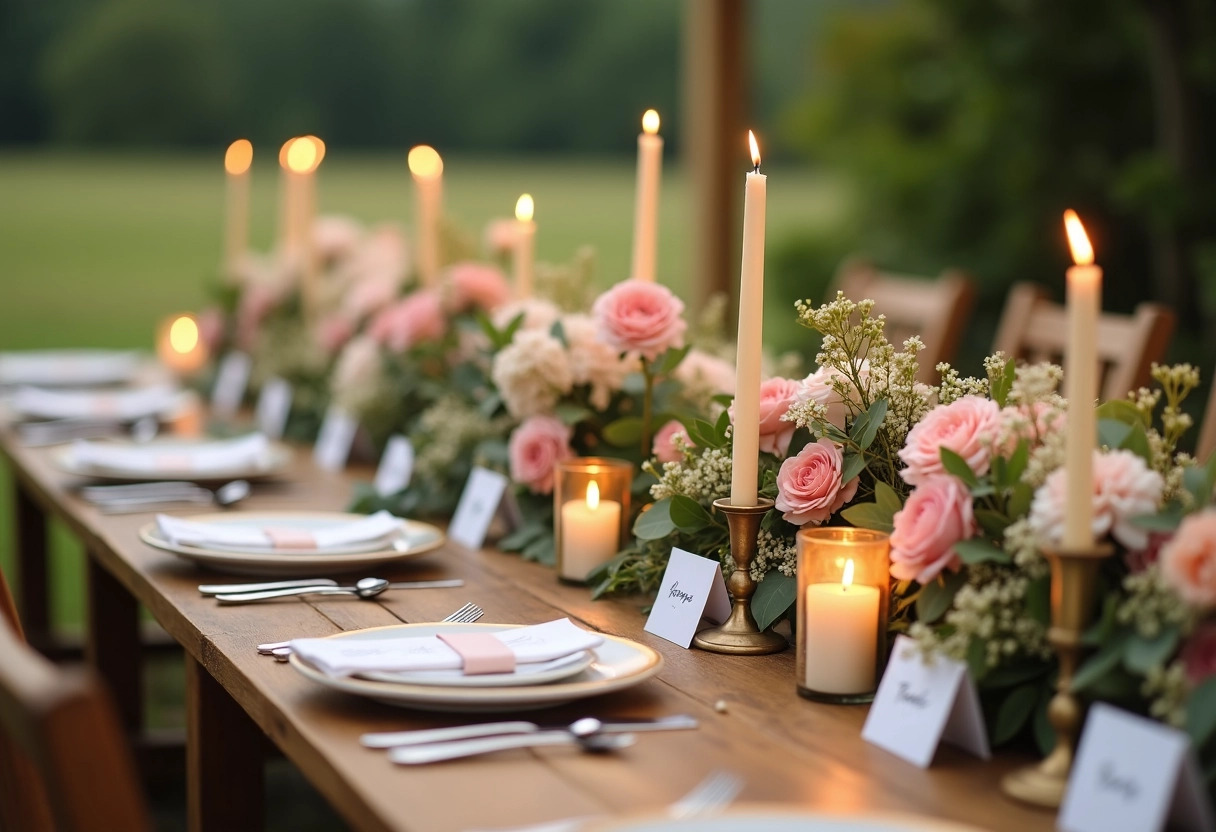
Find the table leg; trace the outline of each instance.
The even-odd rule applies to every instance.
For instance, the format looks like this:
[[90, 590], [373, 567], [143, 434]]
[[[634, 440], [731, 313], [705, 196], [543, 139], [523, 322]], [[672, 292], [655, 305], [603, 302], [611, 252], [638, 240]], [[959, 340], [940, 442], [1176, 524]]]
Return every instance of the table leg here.
[[49, 553], [46, 515], [19, 481], [14, 478], [14, 515], [17, 563], [17, 584], [22, 625], [28, 641], [40, 649], [49, 649], [53, 643], [49, 596]]
[[191, 832], [205, 832], [209, 830], [260, 829], [264, 826], [264, 740], [257, 726], [222, 686], [192, 656], [187, 656], [187, 782], [188, 828]]
[[86, 654], [89, 663], [106, 683], [115, 701], [121, 721], [129, 736], [138, 736], [143, 730], [143, 706], [142, 661], [138, 603], [125, 587], [90, 556], [86, 560], [87, 590], [87, 611]]

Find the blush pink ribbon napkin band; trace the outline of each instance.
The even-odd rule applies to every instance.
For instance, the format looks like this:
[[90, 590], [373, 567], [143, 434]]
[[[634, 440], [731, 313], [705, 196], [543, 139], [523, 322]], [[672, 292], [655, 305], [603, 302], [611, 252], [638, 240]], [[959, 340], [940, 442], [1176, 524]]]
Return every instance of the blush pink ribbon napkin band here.
[[312, 533], [300, 529], [267, 527], [262, 530], [270, 539], [274, 549], [317, 549], [316, 540]]
[[514, 652], [490, 633], [439, 633], [437, 637], [458, 653], [463, 658], [463, 675], [477, 675], [514, 672], [516, 664]]

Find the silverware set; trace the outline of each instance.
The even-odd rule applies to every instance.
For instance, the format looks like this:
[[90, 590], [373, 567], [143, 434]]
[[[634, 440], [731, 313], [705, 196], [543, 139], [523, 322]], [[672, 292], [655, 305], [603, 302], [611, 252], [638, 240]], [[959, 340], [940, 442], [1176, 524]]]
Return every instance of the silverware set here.
[[23, 444], [29, 447], [42, 447], [66, 443], [79, 439], [113, 438], [129, 436], [137, 442], [148, 442], [159, 433], [159, 420], [153, 416], [146, 416], [129, 425], [111, 419], [83, 418], [71, 418], [26, 422], [18, 425], [17, 430]]
[[98, 507], [104, 514], [138, 513], [159, 505], [188, 503], [202, 505], [214, 505], [221, 508], [229, 508], [248, 497], [253, 489], [247, 480], [234, 480], [213, 490], [192, 482], [182, 481], [151, 482], [116, 485], [86, 486], [80, 489], [80, 497]]
[[464, 585], [463, 579], [393, 582], [380, 578], [369, 577], [361, 579], [349, 586], [341, 586], [335, 580], [322, 578], [289, 580], [243, 584], [205, 584], [198, 587], [200, 594], [214, 598], [222, 605], [244, 604], [302, 595], [352, 595], [361, 599], [371, 599], [390, 589], [401, 590], [460, 587]]

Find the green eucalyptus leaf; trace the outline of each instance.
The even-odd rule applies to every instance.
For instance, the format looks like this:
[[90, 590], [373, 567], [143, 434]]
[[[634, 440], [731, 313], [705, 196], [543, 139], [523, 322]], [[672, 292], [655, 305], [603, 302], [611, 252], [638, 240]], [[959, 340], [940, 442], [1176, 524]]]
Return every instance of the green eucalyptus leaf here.
[[1023, 728], [1031, 718], [1039, 699], [1037, 687], [1031, 684], [1025, 684], [1014, 689], [1003, 699], [996, 712], [992, 730], [992, 740], [994, 745], [1001, 745], [1014, 738]]
[[559, 402], [555, 409], [555, 414], [562, 423], [568, 426], [573, 426], [591, 417], [591, 411], [587, 408], [571, 402]]
[[1144, 428], [1138, 425], [1131, 430], [1119, 447], [1139, 455], [1151, 469], [1153, 462], [1151, 446]]
[[1018, 483], [1028, 464], [1030, 451], [1028, 441], [1023, 439], [1018, 444], [1013, 453], [1009, 458], [1005, 467], [1005, 485], [1012, 486]]
[[990, 509], [978, 508], [973, 511], [976, 521], [987, 536], [992, 539], [998, 540], [1002, 539], [1006, 528], [1010, 525], [1010, 521], [1003, 513]]
[[1192, 466], [1185, 469], [1183, 475], [1183, 484], [1186, 489], [1193, 497], [1197, 506], [1205, 506], [1212, 498], [1212, 486], [1206, 469], [1198, 466]]
[[1097, 441], [1100, 446], [1112, 448], [1119, 448], [1133, 430], [1134, 425], [1112, 419], [1099, 419]]
[[945, 471], [961, 480], [971, 488], [979, 485], [978, 478], [967, 462], [960, 455], [948, 448], [942, 446], [939, 451], [942, 464]]
[[857, 503], [842, 510], [841, 515], [844, 519], [855, 527], [890, 533], [893, 529], [893, 512], [875, 502], [867, 502], [865, 503]]
[[517, 529], [509, 533], [498, 541], [497, 546], [504, 551], [513, 552], [520, 551], [543, 535], [546, 529], [538, 524], [524, 524]]
[[683, 360], [689, 352], [691, 345], [687, 345], [680, 348], [673, 348], [669, 349], [660, 356], [652, 366], [652, 371], [654, 375], [665, 375], [672, 372]]
[[795, 578], [773, 570], [767, 574], [757, 586], [750, 605], [758, 627], [763, 632], [784, 615], [787, 610], [795, 603], [797, 591], [797, 583]]
[[665, 538], [678, 530], [671, 518], [671, 498], [664, 498], [651, 505], [639, 515], [633, 526], [633, 535], [642, 540], [659, 540]]
[[1007, 512], [1009, 517], [1019, 519], [1028, 515], [1034, 494], [1033, 490], [1028, 484], [1020, 482], [1011, 488], [1007, 504]]
[[889, 485], [885, 482], [876, 480], [874, 494], [876, 504], [884, 511], [889, 511], [892, 515], [902, 509], [903, 505], [902, 501], [898, 493]]
[[930, 624], [938, 620], [951, 606], [954, 596], [965, 582], [966, 577], [961, 571], [953, 573], [944, 573], [921, 588], [916, 601], [917, 616], [920, 621]]
[[841, 475], [841, 482], [848, 483], [855, 477], [859, 476], [866, 466], [866, 460], [864, 455], [849, 452], [845, 452]]
[[965, 564], [972, 565], [990, 562], [995, 563], [1011, 563], [1012, 559], [1010, 555], [987, 540], [979, 538], [960, 541], [954, 545], [953, 550]]
[[1128, 642], [1127, 634], [1123, 633], [1117, 636], [1105, 644], [1079, 668], [1072, 681], [1071, 688], [1072, 692], [1081, 692], [1094, 685], [1101, 679], [1119, 667], [1122, 661]]
[[868, 449], [873, 442], [879, 429], [884, 421], [888, 410], [888, 401], [884, 398], [878, 398], [867, 411], [855, 421], [850, 432], [850, 437], [857, 445], [862, 450]]
[[1159, 512], [1154, 514], [1134, 516], [1130, 521], [1138, 527], [1153, 531], [1166, 532], [1175, 532], [1186, 515], [1180, 504], [1171, 502]]
[[606, 425], [603, 430], [603, 438], [607, 443], [616, 447], [628, 447], [638, 444], [641, 440], [643, 428], [642, 420], [637, 417], [622, 417]]
[[1118, 421], [1128, 425], [1137, 425], [1143, 428], [1149, 427], [1144, 413], [1127, 399], [1113, 399], [1103, 403], [1096, 408], [1096, 415], [1099, 420], [1109, 420]]
[[1209, 677], [1192, 692], [1187, 703], [1185, 726], [1195, 748], [1201, 748], [1216, 731], [1216, 677]]
[[1177, 626], [1165, 627], [1155, 638], [1145, 638], [1137, 633], [1131, 636], [1124, 657], [1124, 665], [1128, 671], [1142, 675], [1148, 674], [1150, 670], [1164, 666], [1167, 660], [1175, 653], [1181, 636]]
[[669, 512], [671, 520], [679, 530], [686, 533], [693, 534], [713, 524], [712, 518], [699, 502], [685, 495], [677, 494], [671, 497], [670, 511]]
[[731, 424], [731, 419], [729, 411], [724, 409], [719, 415], [714, 428], [714, 433], [717, 440], [716, 447], [725, 447], [728, 441], [727, 431]]

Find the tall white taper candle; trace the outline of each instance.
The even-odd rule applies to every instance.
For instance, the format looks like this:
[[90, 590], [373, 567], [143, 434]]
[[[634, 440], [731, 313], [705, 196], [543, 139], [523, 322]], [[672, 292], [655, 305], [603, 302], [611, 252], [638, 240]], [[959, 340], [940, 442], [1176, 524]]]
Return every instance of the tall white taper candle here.
[[1093, 455], [1096, 444], [1096, 416], [1094, 405], [1097, 395], [1097, 328], [1101, 305], [1102, 269], [1093, 264], [1093, 251], [1083, 227], [1075, 212], [1065, 211], [1065, 224], [1075, 264], [1067, 273], [1068, 343], [1065, 359], [1065, 393], [1068, 403], [1068, 413], [1065, 442], [1065, 462], [1067, 489], [1063, 546], [1071, 550], [1089, 549], [1093, 544]]
[[423, 285], [432, 286], [437, 285], [440, 265], [440, 223], [442, 215], [443, 189], [443, 160], [431, 146], [420, 145], [410, 149], [407, 160], [415, 185], [416, 201], [416, 241], [419, 276]]
[[641, 280], [654, 281], [656, 276], [656, 265], [658, 230], [658, 211], [662, 164], [663, 139], [658, 134], [660, 121], [658, 112], [650, 108], [643, 116], [643, 131], [638, 137], [638, 148], [633, 247], [631, 277]]

